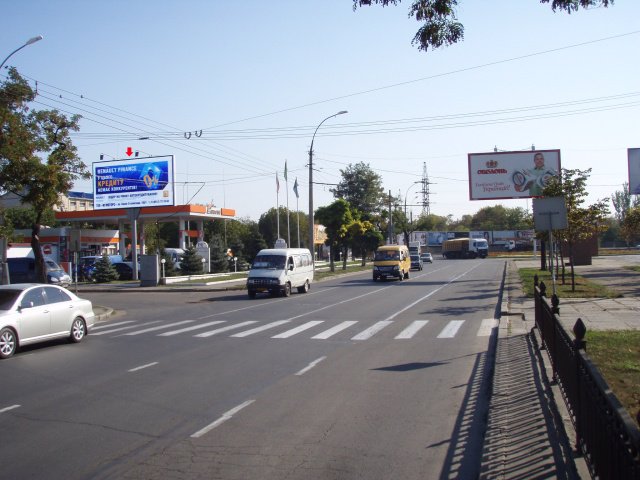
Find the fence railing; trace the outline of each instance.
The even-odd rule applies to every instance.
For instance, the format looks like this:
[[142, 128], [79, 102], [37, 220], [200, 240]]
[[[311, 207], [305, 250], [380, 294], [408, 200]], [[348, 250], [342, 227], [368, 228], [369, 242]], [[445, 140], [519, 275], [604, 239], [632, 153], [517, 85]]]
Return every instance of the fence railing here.
[[600, 479], [640, 479], [640, 431], [627, 412], [622, 406], [586, 353], [586, 343], [584, 339], [586, 328], [582, 320], [578, 319], [573, 329], [574, 339], [569, 336], [556, 316], [559, 312], [559, 301], [556, 295], [552, 296], [550, 304], [546, 297], [546, 286], [535, 277], [535, 322], [552, 365], [554, 379], [560, 388], [576, 432], [576, 448], [582, 452], [593, 477]]

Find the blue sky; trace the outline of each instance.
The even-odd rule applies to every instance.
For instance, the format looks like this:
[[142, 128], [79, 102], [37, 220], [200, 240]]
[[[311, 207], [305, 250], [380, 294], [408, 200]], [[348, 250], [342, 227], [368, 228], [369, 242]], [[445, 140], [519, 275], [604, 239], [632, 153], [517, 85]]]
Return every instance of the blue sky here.
[[[427, 54], [410, 45], [419, 23], [407, 17], [409, 0], [396, 7], [368, 7], [353, 11], [351, 0], [263, 1], [71, 1], [1, 0], [0, 56], [4, 56], [38, 33], [45, 39], [18, 52], [7, 62], [38, 85], [38, 108], [55, 108], [84, 115], [80, 134], [73, 137], [81, 157], [89, 167], [103, 152], [106, 158], [125, 158], [127, 146], [148, 155], [176, 155], [176, 199], [237, 209], [237, 216], [255, 219], [276, 203], [275, 172], [280, 171], [280, 205], [286, 205], [284, 162], [288, 161], [290, 209], [296, 209], [293, 180], [299, 178], [299, 210], [308, 210], [308, 151], [315, 128], [326, 117], [343, 109], [350, 112], [325, 122], [314, 141], [314, 182], [337, 183], [349, 163], [365, 162], [381, 175], [385, 189], [415, 205], [425, 163], [430, 178], [430, 212], [457, 218], [498, 201], [468, 201], [467, 154], [494, 150], [560, 149], [563, 168], [593, 169], [589, 183], [590, 201], [608, 197], [628, 179], [627, 148], [640, 146], [637, 120], [640, 103], [640, 67], [636, 57], [640, 42], [640, 2], [619, 0], [613, 7], [558, 14], [536, 0], [459, 1], [458, 17], [465, 27], [465, 41]], [[332, 202], [328, 185], [314, 186], [315, 207]], [[505, 200], [505, 206], [529, 208], [527, 200]], [[92, 191], [90, 181], [76, 185], [77, 190]], [[185, 131], [203, 134], [184, 139]], [[416, 217], [422, 210], [410, 207]]]

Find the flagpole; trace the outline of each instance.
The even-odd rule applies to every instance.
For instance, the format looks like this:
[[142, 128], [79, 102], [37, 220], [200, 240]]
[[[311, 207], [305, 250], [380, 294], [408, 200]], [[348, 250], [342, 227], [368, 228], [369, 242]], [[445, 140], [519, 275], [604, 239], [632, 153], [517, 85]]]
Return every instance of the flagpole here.
[[297, 177], [296, 177], [293, 188], [293, 190], [296, 196], [296, 200], [297, 222], [297, 232], [298, 244], [298, 248], [300, 248], [301, 242], [300, 235], [300, 231], [299, 212], [300, 214], [298, 203], [299, 199], [298, 186]]
[[276, 176], [277, 196], [276, 194], [277, 200], [276, 208], [277, 224], [277, 241], [280, 237], [280, 228], [279, 207], [279, 183], [278, 174], [276, 171]]
[[287, 244], [290, 248], [291, 245], [290, 238], [290, 224], [289, 215], [288, 192], [288, 183], [287, 166], [287, 162], [285, 159], [285, 168], [284, 173], [286, 192], [286, 207], [287, 229]]

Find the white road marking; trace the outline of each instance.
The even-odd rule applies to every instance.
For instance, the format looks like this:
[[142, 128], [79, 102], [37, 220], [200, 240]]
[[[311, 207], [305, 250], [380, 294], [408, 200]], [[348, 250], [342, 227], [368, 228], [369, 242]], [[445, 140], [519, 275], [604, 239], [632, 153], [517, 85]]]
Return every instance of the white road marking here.
[[159, 321], [150, 321], [152, 322], [148, 322], [140, 324], [136, 324], [125, 327], [121, 327], [116, 329], [106, 330], [90, 334], [93, 336], [100, 335], [104, 335], [118, 332], [131, 329], [140, 327], [159, 323]]
[[193, 336], [200, 338], [204, 338], [235, 329], [239, 328], [256, 323], [258, 321], [246, 321], [237, 324], [231, 325], [210, 331], [201, 333]]
[[359, 322], [355, 321], [343, 321], [343, 322], [331, 328], [312, 337], [312, 339], [327, 339], [336, 334], [350, 327]]
[[465, 320], [454, 320], [449, 322], [445, 328], [441, 331], [437, 338], [453, 338], [456, 334], [460, 328], [465, 322]]
[[491, 319], [486, 319], [482, 320], [482, 322], [477, 334], [477, 336], [483, 337], [484, 336], [491, 336], [493, 329], [499, 325], [499, 319], [489, 318]]
[[244, 337], [270, 329], [290, 322], [290, 320], [282, 320], [278, 321], [272, 322], [271, 323], [245, 331], [232, 335], [230, 336], [240, 338]]
[[383, 329], [394, 322], [385, 320], [384, 321], [380, 321], [376, 323], [372, 326], [366, 329], [357, 335], [351, 338], [351, 340], [366, 340], [370, 338]]
[[159, 326], [149, 328], [132, 332], [129, 332], [121, 335], [132, 336], [150, 332], [160, 330], [171, 327], [193, 322], [193, 320], [186, 320], [184, 321], [176, 322], [168, 324], [163, 324]]
[[191, 438], [199, 438], [220, 425], [233, 417], [233, 415], [237, 413], [241, 410], [253, 403], [256, 400], [249, 400], [241, 404], [226, 412], [218, 419], [207, 426], [191, 435]]
[[299, 371], [294, 375], [299, 376], [300, 376], [304, 374], [313, 368], [322, 361], [328, 357], [324, 356], [323, 356], [319, 358], [310, 363], [308, 366]]
[[158, 364], [158, 362], [153, 362], [148, 364], [133, 368], [127, 371], [130, 372], [135, 372], [149, 367], [154, 366]]
[[99, 324], [95, 324], [93, 328], [92, 327], [92, 332], [95, 330], [109, 328], [122, 325], [133, 323], [133, 321], [121, 321], [123, 322], [110, 323], [106, 322], [102, 322]]
[[324, 323], [324, 321], [310, 321], [306, 323], [282, 333], [271, 337], [272, 338], [288, 338], [301, 332], [314, 327], [320, 324]]
[[413, 322], [406, 328], [395, 337], [395, 339], [410, 339], [430, 321], [426, 320], [417, 320]]
[[481, 262], [470, 268], [470, 269], [455, 277], [445, 284], [444, 284], [427, 294], [408, 305], [402, 309], [389, 316], [386, 320], [391, 320], [405, 311], [433, 295], [436, 293], [470, 272], [481, 265]]
[[11, 405], [13, 406], [6, 407], [2, 409], [0, 409], [0, 413], [4, 413], [11, 410], [21, 407], [21, 405]]
[[214, 321], [192, 326], [177, 330], [162, 333], [157, 336], [171, 336], [186, 332], [195, 330], [222, 323], [225, 323], [225, 321]]

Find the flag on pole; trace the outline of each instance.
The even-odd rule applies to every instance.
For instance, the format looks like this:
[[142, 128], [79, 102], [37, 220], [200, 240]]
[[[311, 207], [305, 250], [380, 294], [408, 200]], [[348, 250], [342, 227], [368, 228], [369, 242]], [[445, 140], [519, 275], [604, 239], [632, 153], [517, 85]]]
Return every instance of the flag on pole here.
[[296, 198], [299, 198], [298, 187], [297, 177], [296, 177], [293, 188], [293, 190], [296, 196]]
[[280, 184], [279, 183], [278, 173], [276, 171], [276, 180], [277, 192], [279, 193]]
[[286, 182], [288, 180], [287, 173], [287, 161], [285, 160], [284, 174], [284, 178]]

